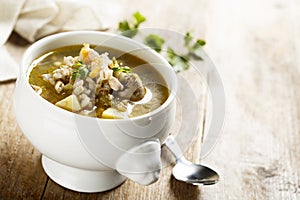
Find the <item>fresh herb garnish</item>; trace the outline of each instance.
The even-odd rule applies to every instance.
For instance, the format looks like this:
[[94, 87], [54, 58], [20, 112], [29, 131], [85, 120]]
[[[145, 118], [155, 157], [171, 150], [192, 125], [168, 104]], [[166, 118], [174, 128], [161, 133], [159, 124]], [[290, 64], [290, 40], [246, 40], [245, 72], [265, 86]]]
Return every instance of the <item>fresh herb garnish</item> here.
[[[189, 68], [189, 62], [191, 58], [195, 59], [196, 60], [202, 60], [201, 54], [201, 50], [200, 49], [205, 45], [205, 41], [200, 39], [198, 39], [194, 44], [193, 41], [193, 37], [190, 32], [187, 32], [184, 37], [184, 45], [187, 49], [187, 53], [185, 54], [180, 55], [178, 54], [170, 47], [167, 48], [167, 58], [168, 62], [172, 65], [175, 71], [178, 72], [185, 70]], [[150, 34], [145, 38], [144, 43], [153, 49], [160, 53], [162, 49], [165, 42], [163, 38], [159, 36], [154, 34]]]
[[184, 35], [185, 46], [189, 46], [189, 45], [193, 38], [190, 33], [191, 32], [186, 32], [185, 37]]
[[193, 48], [194, 50], [200, 48], [202, 48], [206, 43], [204, 40], [200, 39], [198, 39], [193, 46]]
[[124, 66], [120, 67], [114, 67], [111, 69], [115, 72], [121, 72], [128, 73], [132, 73], [131, 68], [127, 66], [122, 67]]
[[88, 78], [86, 77], [88, 76], [90, 72], [86, 67], [87, 66], [83, 65], [81, 67], [74, 69], [71, 77], [71, 80], [76, 80], [77, 78], [82, 79]]
[[201, 51], [198, 51], [207, 43], [203, 40], [201, 39], [195, 40], [197, 41], [193, 44], [190, 43], [193, 41], [193, 38], [189, 31], [185, 35], [184, 39], [185, 41], [185, 45], [188, 49], [188, 55], [192, 57], [197, 60], [202, 60]]
[[82, 61], [78, 61], [72, 66], [76, 68], [83, 66], [81, 65], [83, 65]]
[[[177, 54], [172, 48], [168, 47], [167, 52], [167, 57], [168, 61], [173, 67], [176, 72], [180, 72], [189, 68], [189, 62], [191, 58], [197, 60], [202, 60], [202, 53], [201, 48], [207, 43], [201, 39], [194, 40], [194, 38], [190, 32], [186, 32], [184, 39], [184, 45], [187, 49], [187, 53], [182, 55]], [[138, 28], [140, 24], [147, 20], [141, 13], [137, 12], [133, 14], [134, 23], [130, 23], [126, 20], [119, 22], [119, 26], [118, 30], [122, 32], [121, 34], [128, 37], [133, 38], [138, 32]], [[150, 34], [144, 39], [144, 43], [156, 51], [160, 53], [166, 40], [159, 36], [154, 34]], [[116, 68], [111, 68], [115, 71], [119, 71], [126, 72], [126, 70], [119, 67], [114, 67]]]
[[138, 28], [140, 24], [146, 21], [146, 19], [141, 13], [137, 11], [137, 13], [136, 11], [133, 15], [134, 19], [135, 19], [134, 28]]
[[119, 25], [118, 30], [124, 32], [131, 30], [131, 29], [127, 20], [123, 20], [125, 21], [119, 22]]
[[162, 47], [165, 42], [165, 40], [161, 37], [157, 35], [153, 34], [148, 35], [145, 39], [144, 42], [144, 43], [156, 51], [159, 52], [161, 51]]
[[74, 81], [74, 79], [75, 81], [78, 75], [78, 69], [75, 69], [72, 74], [71, 79], [72, 80]]
[[174, 50], [171, 48], [169, 46], [167, 51], [168, 57], [168, 61], [173, 68], [174, 68], [175, 72], [179, 72], [185, 70], [189, 68], [189, 60], [188, 56], [184, 55], [183, 56], [181, 55], [176, 54]]
[[119, 25], [118, 30], [122, 32], [121, 34], [124, 36], [131, 38], [135, 36], [137, 34], [139, 25], [144, 22], [146, 21], [146, 19], [141, 13], [137, 11], [132, 15], [134, 23], [130, 23], [126, 20], [119, 22]]
[[[179, 72], [185, 70], [189, 68], [189, 62], [191, 58], [192, 58], [196, 60], [202, 60], [201, 53], [201, 48], [205, 45], [205, 41], [200, 39], [196, 40], [197, 41], [193, 43], [193, 37], [190, 32], [187, 32], [184, 37], [184, 45], [187, 49], [187, 53], [185, 54], [180, 55], [178, 54], [170, 47], [167, 48], [167, 57], [168, 61], [173, 67], [176, 72]], [[165, 42], [163, 38], [159, 36], [154, 34], [150, 34], [144, 39], [144, 43], [153, 49], [160, 53], [162, 49]]]

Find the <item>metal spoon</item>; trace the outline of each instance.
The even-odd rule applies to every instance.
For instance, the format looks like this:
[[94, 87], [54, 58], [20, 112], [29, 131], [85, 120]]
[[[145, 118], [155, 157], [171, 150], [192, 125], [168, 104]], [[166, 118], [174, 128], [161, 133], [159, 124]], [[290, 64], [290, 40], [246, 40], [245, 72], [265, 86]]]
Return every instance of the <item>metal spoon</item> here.
[[173, 169], [172, 173], [173, 175], [177, 180], [185, 182], [190, 184], [197, 185], [203, 184], [204, 185], [208, 185], [217, 183], [219, 179], [219, 175], [213, 170], [207, 167], [203, 166], [199, 164], [195, 164], [185, 159], [181, 150], [175, 139], [172, 135], [169, 135], [164, 143], [176, 159], [176, 164]]

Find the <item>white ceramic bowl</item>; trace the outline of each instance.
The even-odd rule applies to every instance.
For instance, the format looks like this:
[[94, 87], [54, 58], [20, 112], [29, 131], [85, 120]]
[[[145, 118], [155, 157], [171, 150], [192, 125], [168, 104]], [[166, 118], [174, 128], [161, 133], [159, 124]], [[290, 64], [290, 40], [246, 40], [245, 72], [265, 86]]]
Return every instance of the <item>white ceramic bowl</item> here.
[[[158, 173], [150, 175], [148, 182], [143, 181], [147, 175], [135, 177], [129, 176], [136, 171], [143, 172], [146, 168], [140, 170], [135, 168], [133, 164], [143, 166], [144, 158], [131, 161], [127, 166], [126, 161], [127, 157], [123, 154], [135, 151], [142, 144], [142, 153], [149, 153], [149, 158], [147, 162], [154, 162], [154, 166], [160, 166], [157, 159], [160, 154], [160, 145], [155, 144], [156, 140], [163, 141], [166, 137], [175, 117], [175, 106], [176, 76], [172, 68], [162, 56], [142, 44], [121, 36], [107, 33], [88, 31], [78, 31], [57, 34], [41, 39], [28, 48], [23, 57], [19, 76], [17, 80], [14, 97], [14, 108], [18, 124], [27, 138], [42, 154], [42, 161], [43, 167], [49, 177], [62, 186], [76, 191], [89, 192], [97, 192], [111, 189], [122, 183], [128, 177], [142, 184], [149, 184], [154, 181], [150, 178]], [[101, 119], [83, 116], [58, 108], [41, 97], [33, 90], [28, 82], [28, 75], [30, 71], [30, 66], [33, 60], [45, 53], [56, 48], [64, 46], [82, 44], [84, 43], [105, 46], [132, 53], [150, 63], [161, 73], [171, 93], [163, 105], [149, 114], [129, 119], [114, 120], [108, 119]]]

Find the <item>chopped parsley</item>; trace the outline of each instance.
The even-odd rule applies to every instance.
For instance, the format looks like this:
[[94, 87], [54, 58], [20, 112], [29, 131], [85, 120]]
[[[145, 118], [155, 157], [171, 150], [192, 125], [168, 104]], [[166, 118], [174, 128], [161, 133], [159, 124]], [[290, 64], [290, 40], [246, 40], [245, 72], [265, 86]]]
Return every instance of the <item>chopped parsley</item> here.
[[120, 67], [114, 67], [111, 69], [115, 72], [121, 72], [128, 73], [132, 73], [131, 68], [127, 66], [122, 67], [124, 66]]
[[83, 65], [82, 61], [78, 61], [72, 66], [76, 68], [77, 66], [77, 68], [82, 66]]
[[75, 80], [79, 78], [80, 79], [86, 79], [88, 76], [90, 72], [88, 68], [87, 69], [86, 65], [81, 63], [79, 66], [79, 62], [76, 63], [72, 66], [77, 67], [79, 68], [75, 68], [73, 71], [71, 78], [71, 80]]

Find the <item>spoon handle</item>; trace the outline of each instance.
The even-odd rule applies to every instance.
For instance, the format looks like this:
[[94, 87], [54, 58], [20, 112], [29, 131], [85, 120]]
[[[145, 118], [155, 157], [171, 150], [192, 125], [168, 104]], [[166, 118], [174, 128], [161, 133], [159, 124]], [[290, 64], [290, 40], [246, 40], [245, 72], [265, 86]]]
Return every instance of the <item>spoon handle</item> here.
[[174, 156], [176, 159], [176, 160], [180, 159], [183, 155], [183, 154], [173, 135], [169, 135], [163, 144], [166, 145], [166, 146]]

